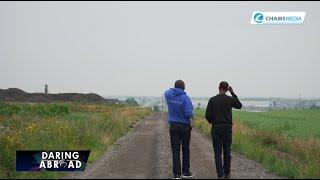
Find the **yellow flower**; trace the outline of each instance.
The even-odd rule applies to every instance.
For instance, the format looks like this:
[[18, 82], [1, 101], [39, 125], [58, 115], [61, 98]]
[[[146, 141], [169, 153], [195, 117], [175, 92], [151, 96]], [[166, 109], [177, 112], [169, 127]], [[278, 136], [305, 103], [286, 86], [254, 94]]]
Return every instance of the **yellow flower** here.
[[27, 132], [34, 133], [36, 131], [37, 127], [38, 126], [34, 123], [27, 123], [27, 127], [26, 128]]

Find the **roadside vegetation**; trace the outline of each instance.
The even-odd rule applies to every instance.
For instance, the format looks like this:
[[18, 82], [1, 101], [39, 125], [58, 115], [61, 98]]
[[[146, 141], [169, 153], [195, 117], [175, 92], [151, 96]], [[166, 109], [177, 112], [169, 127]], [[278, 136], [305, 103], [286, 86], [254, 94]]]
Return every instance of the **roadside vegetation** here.
[[89, 163], [98, 159], [108, 147], [120, 137], [127, 133], [132, 125], [142, 119], [150, 113], [151, 109], [130, 106], [118, 105], [74, 103], [29, 104], [25, 103], [0, 103], [0, 178], [59, 178], [66, 174], [65, 172], [15, 172], [15, 156], [16, 150], [91, 150], [89, 158]]
[[[233, 113], [233, 142], [232, 149], [245, 155], [249, 158], [259, 161], [267, 168], [278, 175], [293, 178], [320, 178], [320, 110], [281, 110], [265, 112], [248, 112], [241, 110], [235, 110]], [[202, 132], [211, 137], [211, 127], [204, 117], [205, 112], [202, 110], [197, 110], [194, 126]]]

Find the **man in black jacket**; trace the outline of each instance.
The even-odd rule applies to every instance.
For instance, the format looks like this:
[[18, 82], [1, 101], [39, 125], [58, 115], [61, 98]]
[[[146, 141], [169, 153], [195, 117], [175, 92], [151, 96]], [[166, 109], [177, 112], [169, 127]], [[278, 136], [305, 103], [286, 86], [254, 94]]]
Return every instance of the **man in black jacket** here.
[[[233, 91], [232, 87], [226, 82], [222, 81], [219, 86], [219, 94], [211, 98], [208, 103], [206, 111], [206, 118], [208, 122], [212, 124], [212, 137], [214, 149], [216, 169], [219, 179], [225, 178], [228, 179], [230, 178], [231, 153], [232, 135], [232, 108], [241, 109], [242, 105]], [[227, 90], [231, 92], [232, 97], [226, 95]], [[223, 166], [222, 163], [222, 159], [221, 157], [222, 153], [223, 149]]]

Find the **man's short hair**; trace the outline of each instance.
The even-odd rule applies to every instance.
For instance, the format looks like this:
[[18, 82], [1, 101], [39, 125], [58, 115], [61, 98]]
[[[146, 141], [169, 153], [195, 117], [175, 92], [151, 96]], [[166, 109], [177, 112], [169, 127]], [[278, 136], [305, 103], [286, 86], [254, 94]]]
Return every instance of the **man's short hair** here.
[[181, 80], [177, 80], [175, 83], [174, 87], [177, 88], [179, 88], [183, 90], [185, 89], [185, 83]]
[[226, 81], [221, 81], [223, 82], [220, 82], [219, 86], [219, 90], [221, 90], [228, 91], [229, 85]]

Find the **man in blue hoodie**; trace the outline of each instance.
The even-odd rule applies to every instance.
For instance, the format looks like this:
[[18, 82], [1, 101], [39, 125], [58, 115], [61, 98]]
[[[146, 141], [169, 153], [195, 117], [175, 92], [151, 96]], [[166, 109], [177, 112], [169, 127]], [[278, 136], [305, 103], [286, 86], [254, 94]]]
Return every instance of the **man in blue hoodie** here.
[[[171, 146], [173, 158], [173, 173], [174, 179], [188, 178], [192, 178], [193, 174], [190, 171], [190, 150], [189, 146], [191, 135], [191, 129], [192, 131], [191, 123], [191, 119], [193, 119], [193, 106], [189, 97], [184, 90], [186, 86], [182, 80], [176, 80], [174, 88], [171, 88], [164, 93], [168, 108], [168, 119], [170, 126], [170, 134]], [[181, 174], [180, 151], [181, 145], [182, 144], [183, 159], [182, 172], [182, 176]]]

